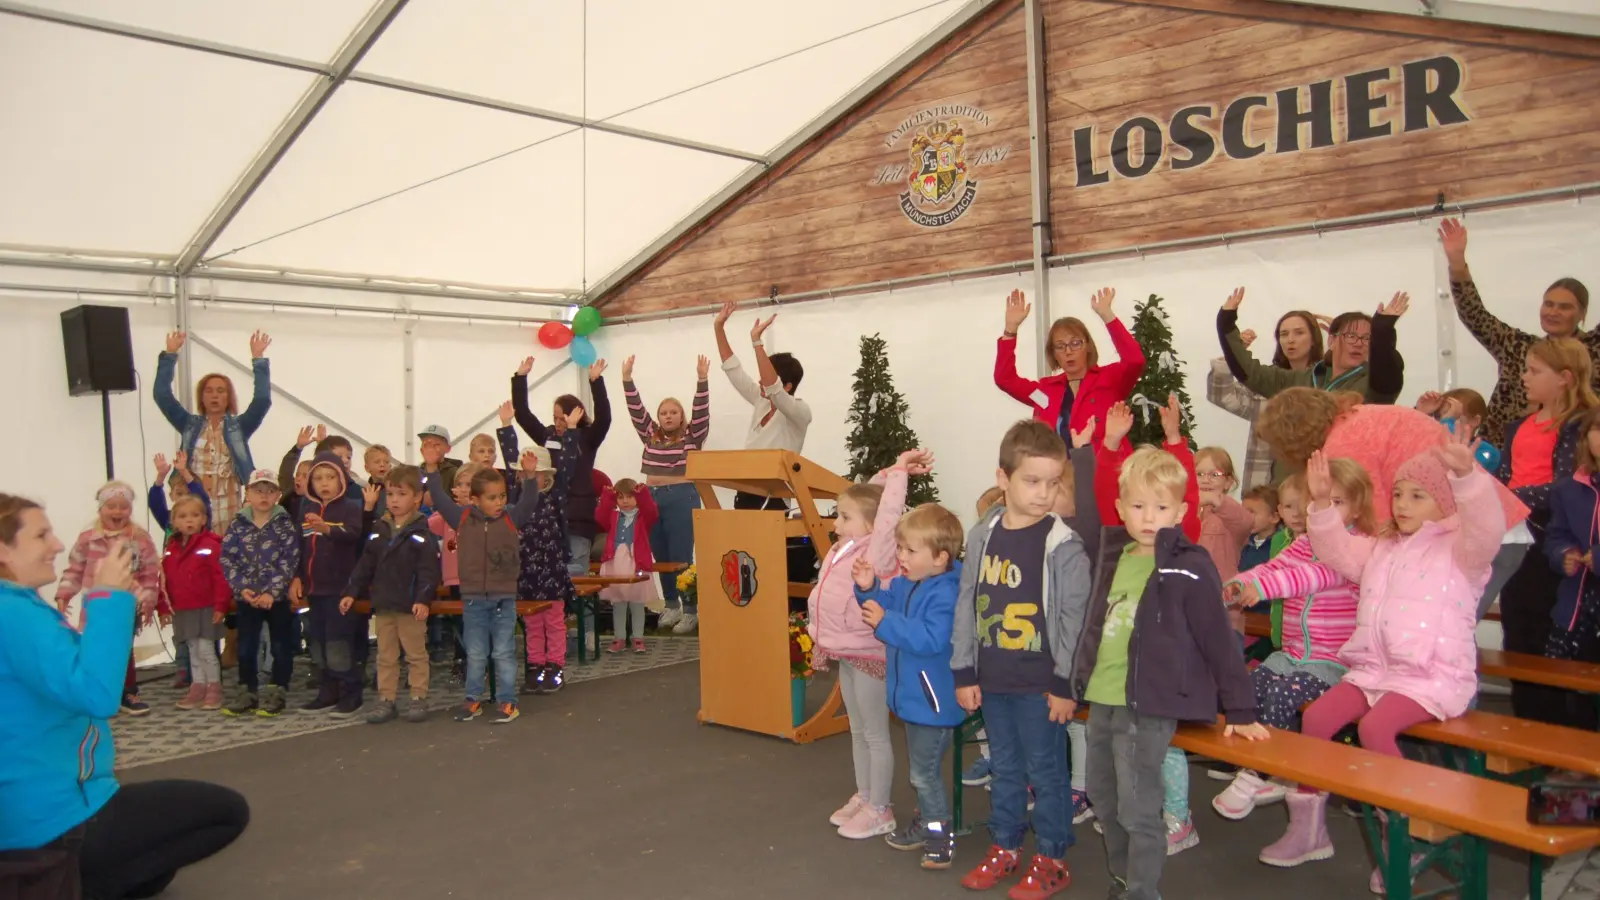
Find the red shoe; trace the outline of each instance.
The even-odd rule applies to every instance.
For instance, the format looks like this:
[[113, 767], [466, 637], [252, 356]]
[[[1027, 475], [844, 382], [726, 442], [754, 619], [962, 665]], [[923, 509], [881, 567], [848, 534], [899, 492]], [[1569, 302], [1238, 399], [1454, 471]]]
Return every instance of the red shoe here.
[[1017, 871], [1020, 861], [1018, 852], [1005, 850], [993, 844], [986, 859], [962, 878], [961, 883], [963, 887], [973, 890], [987, 890], [994, 887]]
[[1007, 893], [1010, 900], [1044, 900], [1066, 890], [1070, 885], [1070, 874], [1065, 863], [1052, 860], [1042, 855], [1036, 854], [1032, 859], [1029, 869], [1020, 882]]

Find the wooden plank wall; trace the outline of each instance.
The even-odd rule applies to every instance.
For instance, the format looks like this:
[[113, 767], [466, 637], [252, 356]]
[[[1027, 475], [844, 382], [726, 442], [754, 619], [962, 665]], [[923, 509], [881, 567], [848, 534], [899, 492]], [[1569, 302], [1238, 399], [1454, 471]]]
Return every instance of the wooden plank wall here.
[[[774, 283], [786, 294], [1027, 259], [1031, 246], [1026, 71], [1024, 23], [1019, 2], [1004, 5], [950, 42], [959, 48], [925, 71], [891, 86], [825, 145], [745, 199], [642, 276], [613, 293], [605, 306], [608, 315], [651, 312], [765, 296]], [[901, 212], [899, 198], [905, 183], [872, 184], [883, 166], [909, 165], [910, 133], [886, 147], [886, 138], [910, 116], [933, 105], [964, 105], [979, 108], [989, 117], [987, 128], [963, 121], [967, 137], [965, 157], [980, 188], [970, 208], [955, 222], [935, 229], [917, 225]], [[972, 165], [985, 148], [1009, 146], [1009, 154], [997, 164]]]
[[[1263, 11], [1272, 4], [1237, 2], [1136, 3], [1050, 0], [1046, 6], [1053, 233], [1056, 254], [1114, 249], [1419, 206], [1432, 206], [1441, 191], [1450, 202], [1600, 181], [1600, 60], [1580, 55], [1555, 55], [1508, 48], [1487, 29], [1429, 23], [1430, 35], [1396, 35], [1352, 26], [1406, 22], [1392, 17], [1318, 15], [1318, 24], [1230, 14], [1232, 10]], [[1191, 168], [1172, 167], [1190, 154], [1172, 139], [1172, 115], [1185, 107], [1210, 105], [1217, 115], [1192, 120], [1216, 140], [1223, 111], [1232, 101], [1251, 94], [1267, 98], [1248, 118], [1249, 142], [1268, 148], [1254, 158], [1233, 159], [1218, 145], [1211, 160]], [[1470, 121], [1404, 132], [1403, 65], [1441, 57], [1460, 64], [1465, 77], [1454, 97]], [[1313, 147], [1310, 125], [1299, 126], [1299, 151], [1278, 152], [1277, 91], [1296, 87], [1301, 110], [1310, 109], [1310, 84], [1331, 80], [1333, 146]], [[1161, 126], [1164, 155], [1148, 175], [1123, 178], [1110, 164], [1113, 135], [1119, 125], [1141, 115]], [[1394, 78], [1373, 83], [1370, 96], [1387, 99], [1387, 108], [1371, 115], [1371, 124], [1393, 123], [1392, 135], [1349, 142], [1345, 77], [1386, 67]], [[1093, 172], [1110, 174], [1107, 183], [1083, 184], [1074, 137], [1084, 127], [1093, 127]], [[1593, 54], [1600, 43], [1562, 40], [1546, 44]], [[1142, 162], [1137, 137], [1125, 162]], [[1440, 39], [1441, 30], [1461, 35], [1461, 40]]]

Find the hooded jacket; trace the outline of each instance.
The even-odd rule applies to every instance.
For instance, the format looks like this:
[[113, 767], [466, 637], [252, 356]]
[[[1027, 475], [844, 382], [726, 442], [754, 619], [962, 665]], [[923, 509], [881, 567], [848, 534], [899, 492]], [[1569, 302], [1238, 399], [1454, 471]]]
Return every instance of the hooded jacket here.
[[429, 529], [428, 519], [416, 513], [405, 524], [397, 524], [391, 514], [383, 515], [366, 538], [366, 547], [344, 593], [351, 597], [370, 596], [372, 612], [396, 612], [410, 615], [414, 605], [419, 604], [430, 607], [441, 579], [439, 542]]
[[[356, 564], [363, 535], [361, 529], [363, 510], [361, 502], [347, 496], [348, 480], [341, 459], [330, 451], [317, 455], [308, 476], [309, 485], [319, 469], [328, 468], [337, 473], [339, 480], [338, 493], [334, 499], [325, 501], [314, 496], [314, 487], [308, 487], [308, 495], [300, 500], [302, 545], [299, 570], [304, 596], [338, 596], [344, 589]], [[328, 533], [323, 535], [305, 526], [305, 518], [314, 514], [320, 516], [329, 527]]]
[[856, 558], [867, 558], [878, 578], [893, 578], [898, 571], [895, 526], [904, 512], [909, 473], [901, 466], [881, 471], [871, 482], [883, 486], [872, 533], [861, 539], [840, 539], [822, 563], [817, 582], [808, 598], [808, 631], [818, 649], [833, 657], [881, 660], [885, 658], [885, 649], [880, 639], [862, 618], [856, 600], [852, 569]]
[[[1545, 549], [1551, 567], [1562, 573], [1564, 558], [1568, 550], [1575, 550], [1581, 554], [1588, 554], [1600, 539], [1600, 493], [1590, 473], [1581, 472], [1557, 483], [1549, 501], [1551, 517], [1545, 540]], [[1595, 592], [1600, 583], [1589, 566], [1580, 566], [1576, 574], [1564, 577], [1558, 586], [1556, 604], [1552, 612], [1552, 620], [1556, 626], [1569, 631], [1576, 627], [1580, 604], [1585, 594]]]
[[162, 563], [168, 595], [174, 611], [202, 610], [209, 607], [224, 614], [233, 612], [233, 597], [221, 565], [222, 547], [220, 538], [211, 530], [203, 530], [185, 541], [181, 535], [175, 533], [167, 542]]
[[[1129, 643], [1126, 694], [1128, 708], [1140, 714], [1183, 721], [1213, 722], [1220, 706], [1229, 724], [1255, 723], [1255, 692], [1221, 598], [1221, 582], [1210, 553], [1188, 540], [1176, 527], [1159, 530], [1154, 547], [1155, 568], [1140, 598]], [[1109, 566], [1098, 576], [1077, 656], [1074, 697], [1083, 698], [1097, 661], [1113, 578]]]
[[134, 628], [136, 601], [131, 593], [93, 588], [86, 593], [80, 631], [35, 591], [7, 581], [0, 581], [0, 722], [0, 760], [0, 851], [33, 849], [49, 843], [96, 814], [118, 788], [113, 772], [114, 747], [108, 719], [118, 713]]
[[900, 576], [869, 591], [855, 590], [857, 603], [875, 600], [885, 612], [874, 633], [886, 648], [887, 691], [890, 709], [904, 721], [924, 726], [953, 727], [965, 720], [966, 712], [956, 703], [954, 673], [951, 667], [953, 625], [962, 576], [962, 564], [957, 560], [948, 570], [918, 582]]
[[[1053, 666], [1051, 694], [1064, 699], [1074, 697], [1072, 681], [1075, 655], [1083, 627], [1091, 589], [1091, 563], [1081, 538], [1059, 518], [1051, 517], [1055, 521], [1046, 539], [1041, 604]], [[956, 687], [979, 685], [978, 658], [980, 638], [977, 607], [978, 577], [989, 539], [1005, 511], [1003, 504], [988, 512], [970, 532], [965, 543], [967, 565], [963, 566], [953, 627], [951, 664]]]
[[288, 601], [288, 585], [298, 569], [301, 539], [298, 526], [281, 505], [273, 508], [267, 524], [258, 527], [249, 508], [242, 510], [231, 522], [223, 539], [222, 567], [236, 601], [243, 601], [243, 590], [271, 595], [275, 603]]

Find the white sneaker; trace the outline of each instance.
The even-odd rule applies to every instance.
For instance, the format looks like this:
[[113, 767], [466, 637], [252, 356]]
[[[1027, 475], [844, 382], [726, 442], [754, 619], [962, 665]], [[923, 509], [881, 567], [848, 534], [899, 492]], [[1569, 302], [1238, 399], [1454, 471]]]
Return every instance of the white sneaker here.
[[1258, 806], [1282, 801], [1287, 789], [1281, 784], [1263, 779], [1255, 772], [1241, 769], [1229, 786], [1215, 797], [1211, 804], [1218, 814], [1231, 820], [1243, 820]]
[[679, 635], [689, 634], [695, 631], [697, 627], [697, 615], [693, 613], [685, 613], [673, 628], [673, 633]]
[[682, 610], [678, 607], [669, 607], [660, 614], [658, 624], [660, 628], [667, 628], [676, 624], [682, 617]]
[[1171, 856], [1193, 847], [1199, 843], [1198, 832], [1193, 828], [1192, 817], [1181, 822], [1169, 813], [1163, 812], [1167, 833], [1167, 855]]
[[852, 796], [847, 803], [830, 816], [829, 822], [836, 827], [842, 826], [852, 819], [865, 803], [864, 799], [859, 793]]
[[863, 803], [854, 816], [838, 829], [839, 836], [854, 840], [860, 840], [891, 833], [895, 830], [896, 824], [891, 807], [887, 806], [877, 810], [867, 803]]

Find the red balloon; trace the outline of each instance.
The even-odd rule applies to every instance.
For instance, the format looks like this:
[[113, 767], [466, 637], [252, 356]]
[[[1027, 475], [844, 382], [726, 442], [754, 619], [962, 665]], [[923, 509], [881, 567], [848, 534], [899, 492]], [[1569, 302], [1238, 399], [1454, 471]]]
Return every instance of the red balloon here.
[[550, 321], [541, 325], [538, 331], [538, 339], [541, 345], [550, 349], [560, 349], [565, 347], [573, 340], [573, 333], [568, 325], [560, 322]]

